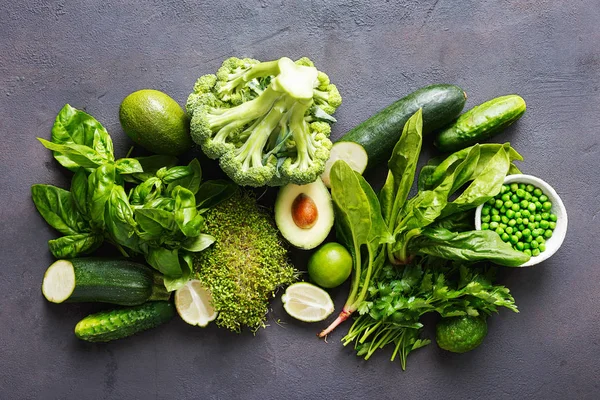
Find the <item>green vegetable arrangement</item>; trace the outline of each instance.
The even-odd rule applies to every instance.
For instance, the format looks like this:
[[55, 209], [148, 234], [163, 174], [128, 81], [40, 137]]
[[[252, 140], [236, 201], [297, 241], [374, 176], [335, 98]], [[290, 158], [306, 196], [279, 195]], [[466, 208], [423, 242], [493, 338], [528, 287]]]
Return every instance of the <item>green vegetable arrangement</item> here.
[[[73, 258], [93, 252], [105, 240], [113, 244], [127, 257], [130, 252], [142, 254], [150, 265], [165, 275], [165, 284], [168, 290], [175, 290], [188, 279], [191, 273], [191, 253], [202, 251], [214, 242], [214, 237], [205, 234], [203, 211], [229, 197], [235, 190], [235, 185], [222, 181], [202, 182], [200, 165], [196, 159], [187, 166], [176, 166], [176, 158], [160, 155], [138, 158], [114, 158], [112, 141], [106, 129], [93, 117], [67, 104], [58, 114], [52, 130], [52, 141], [39, 139], [45, 147], [53, 151], [57, 162], [75, 173], [72, 178], [70, 191], [49, 185], [32, 185], [32, 197], [36, 207], [44, 219], [64, 236], [49, 241], [49, 249], [56, 258]], [[128, 195], [124, 183], [133, 183]]]
[[220, 160], [220, 166], [234, 182], [246, 186], [280, 186], [290, 183], [302, 185], [313, 182], [323, 173], [332, 145], [329, 136], [331, 131], [330, 124], [336, 120], [331, 116], [341, 103], [341, 97], [335, 85], [331, 84], [327, 75], [317, 70], [308, 58], [302, 58], [295, 62], [287, 58], [266, 62], [249, 59], [228, 58], [216, 73], [200, 77], [187, 101], [187, 110], [191, 117], [190, 132], [193, 140], [200, 145], [208, 157]]
[[522, 160], [521, 156], [508, 145], [476, 145], [448, 156], [436, 166], [432, 165], [422, 171], [418, 193], [409, 200], [408, 195], [414, 179], [422, 141], [422, 114], [419, 109], [408, 121], [388, 163], [389, 171], [385, 184], [378, 196], [363, 178], [342, 161], [335, 162], [331, 172], [331, 186], [336, 215], [336, 237], [345, 244], [353, 256], [354, 266], [350, 293], [341, 314], [329, 327], [321, 332], [318, 336], [325, 337], [359, 308], [364, 313], [369, 311], [368, 301], [381, 277], [382, 270], [388, 265], [409, 265], [420, 262], [422, 256], [462, 263], [480, 262], [484, 260], [507, 266], [517, 266], [529, 261], [529, 256], [514, 249], [493, 231], [476, 231], [469, 227], [465, 231], [464, 214], [484, 203], [500, 192], [504, 178], [512, 170], [517, 170], [512, 164], [512, 160]]

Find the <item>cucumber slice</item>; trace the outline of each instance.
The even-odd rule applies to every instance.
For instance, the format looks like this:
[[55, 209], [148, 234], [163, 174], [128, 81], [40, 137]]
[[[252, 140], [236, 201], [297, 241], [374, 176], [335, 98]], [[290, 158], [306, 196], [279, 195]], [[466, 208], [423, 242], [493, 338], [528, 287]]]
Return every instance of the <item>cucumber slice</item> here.
[[330, 187], [330, 172], [333, 165], [337, 160], [343, 160], [355, 171], [361, 174], [365, 171], [368, 163], [368, 154], [362, 145], [354, 142], [337, 142], [333, 144], [330, 153], [330, 157], [325, 165], [325, 169], [321, 177], [322, 180], [329, 189]]
[[48, 268], [44, 276], [42, 287], [42, 293], [48, 301], [55, 303], [62, 303], [70, 297], [75, 288], [75, 273], [73, 265], [69, 260], [58, 260]]

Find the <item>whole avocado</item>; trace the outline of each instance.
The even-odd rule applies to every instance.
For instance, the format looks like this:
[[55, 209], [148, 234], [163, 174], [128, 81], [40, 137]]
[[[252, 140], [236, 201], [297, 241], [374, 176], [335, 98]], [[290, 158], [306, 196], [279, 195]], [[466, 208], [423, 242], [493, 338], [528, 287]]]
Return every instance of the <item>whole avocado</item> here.
[[149, 151], [158, 154], [177, 156], [191, 149], [192, 141], [189, 132], [189, 120], [185, 112], [178, 103], [165, 93], [150, 89], [144, 89], [132, 93], [123, 100], [120, 107], [119, 117], [122, 128], [132, 141]]

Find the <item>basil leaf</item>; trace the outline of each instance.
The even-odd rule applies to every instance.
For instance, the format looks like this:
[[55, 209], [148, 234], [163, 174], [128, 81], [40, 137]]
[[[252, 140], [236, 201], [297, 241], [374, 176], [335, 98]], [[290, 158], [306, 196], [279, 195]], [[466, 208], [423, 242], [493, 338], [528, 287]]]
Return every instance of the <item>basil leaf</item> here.
[[135, 159], [140, 163], [143, 172], [136, 173], [124, 178], [133, 183], [145, 181], [156, 176], [158, 170], [164, 167], [170, 168], [176, 165], [178, 161], [177, 157], [164, 155], [153, 155], [145, 157], [136, 157]]
[[156, 173], [163, 176], [160, 176], [163, 181], [168, 184], [178, 180], [186, 177], [192, 174], [192, 171], [186, 166], [176, 166], [166, 170], [163, 174], [160, 173], [162, 169]]
[[103, 229], [105, 224], [104, 218], [105, 204], [109, 200], [112, 190], [115, 185], [115, 178], [116, 176], [114, 164], [104, 164], [92, 172], [88, 178], [87, 196], [88, 200], [87, 200], [90, 222], [94, 228]]
[[77, 208], [84, 218], [87, 218], [88, 212], [87, 194], [88, 188], [88, 177], [86, 172], [84, 168], [78, 168], [71, 181], [71, 187], [70, 189], [73, 201]]
[[214, 243], [216, 239], [212, 236], [207, 234], [201, 234], [196, 237], [190, 238], [182, 243], [182, 248], [189, 251], [194, 252], [199, 252], [204, 250]]
[[131, 158], [124, 158], [116, 160], [116, 164], [116, 168], [118, 173], [123, 174], [131, 174], [144, 172], [143, 171], [142, 167], [138, 160]]
[[177, 227], [173, 213], [159, 209], [153, 209], [141, 208], [134, 211], [135, 220], [144, 231], [153, 234], [162, 234], [165, 230], [172, 231]]
[[220, 203], [228, 199], [238, 191], [238, 187], [234, 182], [223, 180], [213, 180], [211, 181], [207, 181], [201, 184], [197, 193], [196, 194], [196, 199], [197, 207], [202, 211], [211, 208]]
[[158, 197], [145, 203], [143, 207], [145, 209], [159, 209], [171, 212], [174, 211], [175, 200], [171, 198], [162, 197]]
[[79, 167], [90, 168], [96, 168], [106, 162], [109, 161], [92, 148], [84, 145], [76, 144], [57, 144], [46, 140], [42, 138], [37, 139], [48, 149], [53, 150], [57, 154], [61, 156], [60, 161], [68, 160], [69, 169], [74, 170]]
[[163, 183], [158, 177], [152, 177], [147, 180], [141, 183], [137, 186], [131, 191], [131, 203], [134, 205], [143, 205], [149, 201], [150, 201], [162, 195], [162, 187]]
[[182, 255], [180, 255], [180, 266], [182, 270], [181, 276], [177, 277], [163, 276], [164, 284], [168, 292], [174, 291], [180, 288], [187, 282], [190, 280], [193, 273], [193, 260], [190, 254], [185, 253]]
[[133, 217], [133, 211], [129, 204], [127, 196], [123, 187], [119, 185], [114, 185], [111, 192], [105, 208], [104, 219], [106, 229], [115, 242], [132, 250], [139, 251], [139, 240], [135, 232], [136, 223]]
[[[187, 166], [189, 174], [180, 178], [173, 180], [168, 184], [167, 191], [170, 194], [176, 186], [181, 186], [189, 190], [194, 194], [198, 192], [202, 176], [201, 166], [197, 159], [193, 159]], [[170, 180], [168, 173], [167, 175], [167, 180]]]
[[[112, 141], [108, 133], [105, 129], [95, 118], [84, 112], [76, 109], [66, 104], [57, 115], [52, 131], [52, 141], [56, 144], [73, 144], [86, 146], [94, 150], [105, 160], [110, 161], [114, 161]], [[58, 151], [54, 151], [54, 156], [59, 163], [69, 169], [74, 171], [80, 164]]]
[[76, 208], [70, 192], [66, 190], [50, 185], [36, 184], [31, 189], [33, 201], [38, 211], [48, 224], [61, 233], [65, 235], [74, 235], [90, 231], [90, 229], [80, 212]]
[[193, 193], [187, 189], [180, 186], [177, 186], [173, 192], [173, 195], [175, 199], [175, 221], [185, 236], [190, 237], [194, 237], [199, 235], [203, 223], [203, 219], [201, 215], [199, 215], [196, 206], [195, 197]]
[[516, 250], [510, 244], [503, 241], [497, 233], [488, 230], [480, 231], [471, 231], [458, 233], [452, 232], [442, 228], [435, 229], [425, 229], [420, 236], [412, 240], [410, 244], [411, 250], [415, 254], [428, 255], [435, 256], [450, 260], [475, 262], [480, 261], [490, 261], [500, 265], [517, 267], [528, 261], [531, 257], [526, 254]]
[[56, 239], [48, 241], [49, 248], [54, 257], [61, 259], [64, 258], [73, 258], [90, 253], [97, 249], [102, 243], [104, 239], [102, 235], [87, 233], [82, 234], [78, 234], [66, 236]]
[[178, 249], [170, 250], [158, 247], [150, 247], [146, 256], [147, 263], [162, 273], [166, 276], [171, 277], [182, 277], [182, 269], [179, 260]]

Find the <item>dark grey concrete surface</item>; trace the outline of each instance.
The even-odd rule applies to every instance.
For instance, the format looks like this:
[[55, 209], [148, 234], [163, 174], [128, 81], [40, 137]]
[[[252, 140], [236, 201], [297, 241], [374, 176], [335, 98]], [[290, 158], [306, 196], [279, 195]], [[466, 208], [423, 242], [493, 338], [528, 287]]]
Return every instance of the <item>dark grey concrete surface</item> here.
[[[3, 259], [0, 269], [0, 399], [393, 399], [600, 399], [600, 177], [600, 46], [600, 6], [597, 0], [407, 1], [233, 1], [197, 4], [191, 1], [4, 1], [0, 5], [0, 249]], [[510, 141], [527, 158], [521, 169], [551, 182], [563, 198], [570, 217], [569, 231], [562, 249], [549, 261], [530, 269], [506, 271], [501, 281], [511, 288], [521, 311], [518, 315], [504, 311], [490, 320], [489, 334], [481, 348], [462, 356], [446, 353], [431, 345], [410, 356], [406, 373], [383, 352], [366, 363], [338, 343], [347, 326], [338, 329], [325, 344], [314, 336], [324, 324], [307, 325], [291, 321], [275, 300], [269, 327], [255, 336], [187, 326], [179, 320], [127, 340], [98, 345], [79, 342], [72, 333], [75, 322], [96, 307], [88, 305], [49, 305], [39, 292], [43, 273], [52, 260], [45, 243], [56, 235], [35, 212], [28, 190], [33, 183], [67, 184], [68, 176], [34, 137], [48, 137], [55, 114], [67, 102], [96, 116], [111, 131], [118, 156], [123, 156], [130, 144], [118, 124], [118, 104], [129, 92], [146, 87], [164, 90], [183, 104], [197, 76], [214, 71], [225, 57], [233, 55], [269, 59], [308, 55], [338, 85], [344, 98], [333, 133], [335, 138], [385, 105], [421, 86], [439, 81], [457, 84], [467, 90], [469, 107], [495, 96], [516, 92], [526, 99], [529, 111], [515, 126], [497, 138]], [[344, 290], [333, 291], [338, 309], [344, 301]], [[376, 181], [381, 179], [380, 170], [369, 176]], [[287, 324], [280, 327], [273, 322], [279, 318]], [[306, 254], [295, 254], [297, 260], [306, 260]]]

